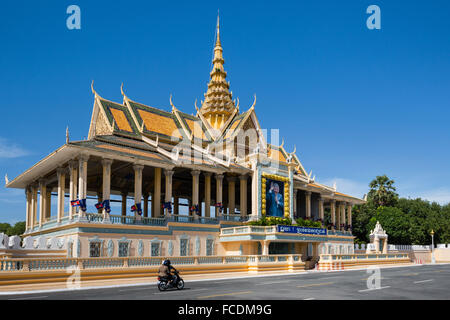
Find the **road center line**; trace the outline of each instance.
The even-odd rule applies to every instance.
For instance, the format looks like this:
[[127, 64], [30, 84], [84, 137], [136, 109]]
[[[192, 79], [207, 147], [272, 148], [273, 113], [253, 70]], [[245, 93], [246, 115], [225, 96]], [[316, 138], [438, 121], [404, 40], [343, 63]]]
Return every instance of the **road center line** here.
[[[181, 290], [177, 290], [177, 292], [181, 292], [186, 291], [189, 293], [195, 291], [202, 291], [209, 290], [209, 288], [198, 288], [200, 289], [196, 289], [188, 290], [190, 289]], [[157, 292], [152, 294], [164, 294], [169, 291], [165, 291], [167, 292]]]
[[415, 284], [427, 282], [430, 282], [434, 280], [432, 279], [427, 279], [429, 280], [415, 281], [414, 282]]
[[258, 285], [266, 285], [270, 284], [285, 283], [292, 282], [292, 280], [286, 280], [282, 281], [278, 281], [266, 282], [255, 284]]
[[361, 290], [358, 290], [358, 292], [365, 292], [379, 290], [387, 288], [390, 288], [390, 286], [384, 286], [386, 287], [373, 288]]
[[242, 292], [236, 292], [220, 294], [206, 296], [202, 296], [196, 298], [198, 299], [205, 299], [210, 298], [223, 296], [236, 295], [248, 294], [254, 292], [252, 291], [246, 291]]
[[118, 290], [118, 292], [123, 292], [134, 291], [138, 291], [149, 290], [152, 288], [134, 288], [132, 289], [126, 289]]
[[333, 282], [327, 282], [323, 283], [320, 283], [312, 284], [297, 286], [299, 288], [311, 287], [316, 286], [329, 285], [335, 283]]

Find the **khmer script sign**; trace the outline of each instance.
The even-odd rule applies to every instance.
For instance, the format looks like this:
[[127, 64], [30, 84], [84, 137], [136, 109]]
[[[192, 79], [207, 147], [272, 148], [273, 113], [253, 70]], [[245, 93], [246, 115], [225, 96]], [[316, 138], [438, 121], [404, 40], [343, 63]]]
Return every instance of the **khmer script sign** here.
[[315, 228], [307, 227], [295, 226], [277, 225], [277, 232], [289, 233], [306, 234], [315, 235], [319, 235], [323, 236], [327, 235], [327, 229], [323, 228]]

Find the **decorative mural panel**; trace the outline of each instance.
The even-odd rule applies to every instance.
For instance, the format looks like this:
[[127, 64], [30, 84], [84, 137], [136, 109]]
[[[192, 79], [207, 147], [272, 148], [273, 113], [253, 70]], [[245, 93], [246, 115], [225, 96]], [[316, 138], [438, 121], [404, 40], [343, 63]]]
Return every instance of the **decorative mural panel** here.
[[79, 238], [77, 241], [77, 257], [81, 257], [81, 242]]
[[172, 256], [173, 254], [173, 244], [172, 240], [169, 240], [168, 245], [168, 252], [169, 256]]
[[138, 245], [138, 254], [139, 256], [143, 256], [144, 252], [144, 245], [143, 240], [139, 240]]
[[114, 244], [112, 240], [110, 239], [107, 244], [107, 251], [108, 257], [112, 257], [114, 252]]

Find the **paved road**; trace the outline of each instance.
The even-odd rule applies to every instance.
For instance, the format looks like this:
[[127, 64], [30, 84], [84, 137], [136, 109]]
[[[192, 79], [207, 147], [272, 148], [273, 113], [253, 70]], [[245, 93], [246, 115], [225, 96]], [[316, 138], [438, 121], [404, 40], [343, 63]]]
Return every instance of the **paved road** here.
[[411, 299], [450, 300], [450, 265], [421, 265], [415, 266], [379, 269], [381, 277], [378, 289], [372, 290], [368, 289], [367, 280], [373, 273], [369, 273], [365, 270], [357, 270], [337, 272], [310, 272], [302, 274], [279, 276], [271, 276], [235, 279], [187, 282], [184, 290], [176, 291], [159, 292], [155, 284], [150, 285], [68, 291], [62, 292], [50, 292], [15, 295], [0, 295], [0, 299], [28, 300], [63, 299], [81, 299], [85, 300], [96, 299], [120, 300], [135, 299], [163, 300], [170, 299], [216, 300], [227, 299], [237, 300], [260, 299], [269, 300], [278, 299], [282, 300], [295, 299], [313, 300], [328, 299]]

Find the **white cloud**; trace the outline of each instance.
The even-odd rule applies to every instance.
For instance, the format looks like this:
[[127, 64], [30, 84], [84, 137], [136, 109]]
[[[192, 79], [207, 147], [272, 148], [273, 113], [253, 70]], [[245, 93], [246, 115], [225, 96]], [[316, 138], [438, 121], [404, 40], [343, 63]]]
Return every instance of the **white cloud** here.
[[347, 179], [339, 178], [333, 178], [322, 181], [317, 181], [320, 183], [328, 186], [333, 187], [334, 183], [336, 184], [337, 191], [355, 197], [361, 198], [369, 191], [368, 183], [364, 183]]
[[16, 144], [12, 142], [11, 142], [4, 138], [0, 138], [0, 158], [5, 158], [9, 159], [12, 158], [16, 158], [28, 155], [30, 154], [28, 151], [22, 148]]
[[406, 197], [413, 198], [419, 198], [430, 201], [431, 202], [436, 202], [442, 205], [444, 205], [448, 203], [450, 203], [450, 189], [442, 187], [426, 191], [420, 192], [416, 192], [411, 195], [406, 196]]
[[[436, 202], [443, 205], [450, 203], [450, 188], [443, 187], [426, 190], [416, 190], [417, 185], [413, 185], [415, 190], [413, 190], [411, 185], [407, 185], [405, 186], [397, 187], [397, 191], [400, 197], [409, 198], [413, 199], [418, 198], [432, 202]], [[327, 179], [323, 181], [318, 181], [318, 182], [328, 186], [332, 186], [336, 181], [337, 191], [343, 193], [353, 196], [361, 198], [369, 191], [368, 183], [366, 183], [340, 178], [333, 178], [331, 179]], [[407, 194], [401, 191], [406, 189]]]

